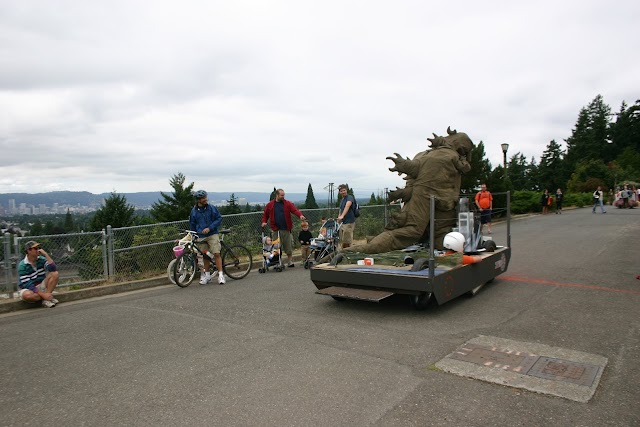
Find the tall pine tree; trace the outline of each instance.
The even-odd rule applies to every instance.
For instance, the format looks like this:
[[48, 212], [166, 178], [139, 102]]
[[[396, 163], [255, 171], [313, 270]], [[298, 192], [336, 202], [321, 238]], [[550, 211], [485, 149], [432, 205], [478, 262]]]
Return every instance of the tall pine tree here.
[[311, 184], [309, 182], [308, 186], [307, 193], [305, 201], [304, 206], [307, 209], [316, 209], [319, 207], [315, 199], [315, 198]]
[[190, 183], [187, 187], [184, 186], [186, 178], [180, 171], [168, 181], [174, 190], [172, 194], [161, 193], [162, 200], [154, 203], [151, 208], [151, 214], [154, 219], [159, 222], [170, 222], [188, 219], [192, 208], [195, 204], [195, 200], [192, 194], [194, 183]]

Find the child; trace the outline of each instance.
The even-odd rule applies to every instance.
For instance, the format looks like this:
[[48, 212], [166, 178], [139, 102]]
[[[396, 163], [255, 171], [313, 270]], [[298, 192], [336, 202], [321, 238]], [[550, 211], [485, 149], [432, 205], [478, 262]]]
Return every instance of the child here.
[[319, 232], [318, 239], [325, 239], [326, 237], [326, 233], [327, 231], [325, 226], [324, 228], [324, 226], [326, 222], [326, 218], [324, 217], [322, 217], [320, 221], [320, 225], [321, 227]]
[[280, 250], [279, 249], [279, 239], [272, 241], [271, 237], [265, 236], [263, 239], [263, 256], [266, 261], [267, 267], [274, 263], [278, 262]]
[[301, 251], [302, 261], [307, 260], [311, 251], [310, 245], [313, 237], [309, 230], [309, 226], [308, 222], [304, 221], [301, 224], [301, 230], [298, 235], [298, 240], [301, 245]]

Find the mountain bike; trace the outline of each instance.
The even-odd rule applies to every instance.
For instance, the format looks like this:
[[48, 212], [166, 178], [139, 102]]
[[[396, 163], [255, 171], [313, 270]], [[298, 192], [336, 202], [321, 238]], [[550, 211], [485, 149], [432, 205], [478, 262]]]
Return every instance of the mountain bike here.
[[[189, 237], [188, 241], [184, 245], [183, 253], [178, 256], [174, 264], [173, 271], [173, 275], [176, 285], [182, 287], [186, 287], [190, 285], [199, 269], [198, 262], [198, 257], [207, 257], [211, 260], [209, 270], [212, 276], [217, 270], [212, 254], [210, 256], [199, 248], [198, 244], [198, 237], [196, 231], [185, 230], [184, 234]], [[252, 268], [252, 256], [250, 250], [241, 245], [228, 245], [224, 240], [224, 235], [229, 234], [231, 229], [219, 230], [221, 248], [222, 268], [224, 273], [231, 278], [237, 280], [246, 277]]]

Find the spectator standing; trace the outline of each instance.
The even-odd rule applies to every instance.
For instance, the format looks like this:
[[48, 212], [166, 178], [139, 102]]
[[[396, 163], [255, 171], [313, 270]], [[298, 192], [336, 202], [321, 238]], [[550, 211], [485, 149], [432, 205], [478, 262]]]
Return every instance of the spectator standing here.
[[630, 198], [631, 196], [631, 192], [629, 189], [627, 184], [625, 184], [620, 194], [620, 196], [622, 200], [622, 208], [629, 208], [631, 207], [629, 203]]
[[31, 303], [35, 303], [41, 301], [42, 306], [48, 308], [54, 307], [59, 301], [53, 297], [53, 292], [57, 286], [59, 281], [59, 275], [56, 264], [47, 252], [35, 241], [28, 241], [25, 245], [25, 258], [21, 260], [18, 266], [19, 286], [19, 298], [23, 301]]
[[307, 220], [304, 216], [293, 203], [285, 199], [285, 193], [283, 189], [277, 189], [274, 199], [265, 206], [262, 218], [262, 227], [266, 227], [268, 221], [272, 230], [279, 233], [282, 251], [287, 255], [288, 268], [294, 267], [292, 256], [293, 248], [291, 231], [293, 227], [291, 216], [292, 214], [297, 216], [303, 221]]
[[592, 213], [596, 214], [596, 207], [600, 205], [601, 213], [606, 215], [606, 211], [604, 210], [603, 203], [603, 197], [604, 195], [601, 186], [597, 186], [597, 190], [594, 191], [593, 196], [593, 206]]
[[356, 218], [355, 215], [355, 199], [353, 195], [348, 194], [348, 188], [346, 184], [341, 184], [339, 187], [339, 194], [342, 198], [340, 204], [340, 213], [337, 218], [337, 221], [342, 223], [340, 230], [340, 242], [342, 248], [347, 248], [351, 246], [353, 239]]
[[542, 214], [544, 215], [548, 214], [549, 199], [550, 195], [549, 194], [548, 189], [545, 189], [541, 197], [540, 201], [542, 208]]
[[561, 189], [559, 187], [556, 192], [556, 214], [561, 214], [562, 212], [563, 194]]
[[309, 230], [309, 226], [308, 222], [304, 221], [301, 224], [301, 230], [298, 235], [298, 240], [301, 246], [301, 255], [303, 263], [308, 258], [311, 252], [311, 248], [310, 247], [313, 236]]
[[[208, 203], [208, 193], [203, 190], [199, 190], [194, 193], [196, 200], [196, 205], [192, 208], [189, 221], [190, 230], [197, 232], [199, 237], [198, 244], [199, 248], [205, 253], [208, 251], [213, 253], [216, 265], [218, 278], [218, 282], [221, 286], [226, 282], [222, 267], [222, 262], [220, 254], [221, 246], [218, 232], [218, 228], [221, 224], [222, 220], [222, 216], [215, 206]], [[199, 283], [202, 285], [207, 284], [212, 278], [209, 273], [210, 259], [205, 255], [201, 269], [201, 278]]]
[[480, 232], [482, 233], [485, 224], [487, 224], [488, 234], [492, 234], [491, 225], [492, 203], [493, 199], [491, 193], [487, 189], [487, 185], [482, 183], [481, 187], [481, 191], [476, 194], [475, 199], [475, 203], [480, 212]]

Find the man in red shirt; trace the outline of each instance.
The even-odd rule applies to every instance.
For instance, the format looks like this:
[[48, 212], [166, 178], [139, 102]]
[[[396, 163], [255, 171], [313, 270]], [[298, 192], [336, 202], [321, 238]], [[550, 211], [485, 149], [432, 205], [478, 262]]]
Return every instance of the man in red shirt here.
[[475, 203], [480, 212], [480, 219], [481, 225], [480, 231], [482, 234], [484, 224], [487, 224], [488, 229], [488, 233], [491, 234], [491, 219], [492, 203], [493, 199], [491, 193], [487, 191], [487, 187], [486, 184], [481, 184], [481, 191], [476, 194], [475, 199]]
[[304, 216], [293, 203], [284, 198], [285, 194], [284, 189], [276, 189], [275, 200], [272, 200], [265, 206], [262, 218], [262, 227], [264, 227], [269, 223], [272, 230], [279, 233], [282, 251], [287, 254], [288, 262], [287, 267], [294, 267], [292, 256], [293, 249], [291, 233], [293, 226], [291, 218], [291, 213], [297, 216], [302, 220], [307, 220]]

